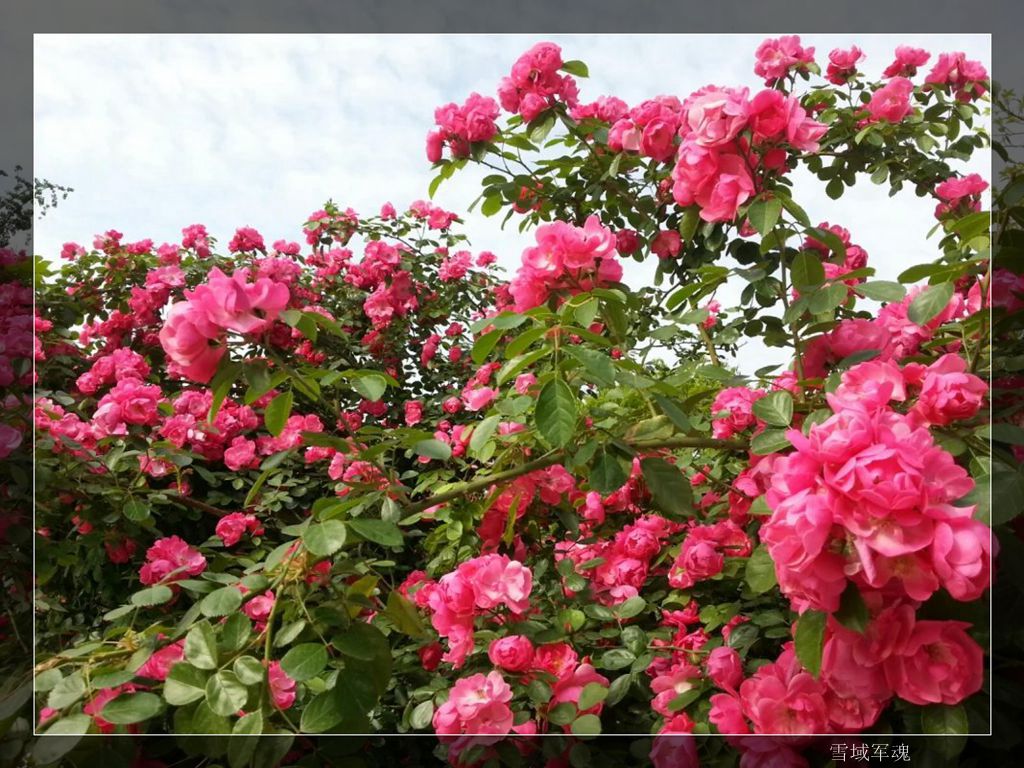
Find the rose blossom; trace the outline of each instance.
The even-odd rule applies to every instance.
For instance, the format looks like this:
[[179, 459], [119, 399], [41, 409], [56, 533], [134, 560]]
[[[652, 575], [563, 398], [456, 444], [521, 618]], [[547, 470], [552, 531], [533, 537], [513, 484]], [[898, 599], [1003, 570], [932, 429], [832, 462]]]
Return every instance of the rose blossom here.
[[497, 639], [490, 644], [488, 651], [488, 657], [494, 666], [513, 672], [521, 672], [529, 669], [533, 661], [534, 647], [527, 637], [520, 635], [515, 635]]

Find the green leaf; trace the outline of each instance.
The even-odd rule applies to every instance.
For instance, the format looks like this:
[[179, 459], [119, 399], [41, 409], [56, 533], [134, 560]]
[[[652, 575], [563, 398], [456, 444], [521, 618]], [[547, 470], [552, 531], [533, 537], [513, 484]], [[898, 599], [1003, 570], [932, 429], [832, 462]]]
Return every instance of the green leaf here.
[[300, 720], [300, 730], [305, 733], [323, 733], [335, 727], [343, 718], [345, 713], [334, 688], [319, 694], [312, 699], [303, 711]]
[[589, 77], [589, 71], [587, 66], [583, 61], [577, 60], [564, 61], [561, 67], [561, 70], [569, 74], [585, 78]]
[[932, 704], [921, 709], [921, 722], [923, 732], [927, 734], [948, 735], [969, 733], [969, 724], [967, 715], [963, 705], [952, 705]]
[[444, 461], [448, 460], [452, 456], [452, 451], [450, 446], [442, 441], [432, 438], [417, 442], [413, 447], [413, 451], [418, 455], [433, 459]]
[[381, 520], [371, 519], [352, 519], [345, 523], [356, 533], [366, 540], [388, 547], [398, 547], [402, 546], [404, 539], [401, 529], [393, 523]]
[[754, 402], [753, 411], [755, 415], [770, 426], [783, 427], [789, 426], [792, 420], [794, 404], [792, 396], [788, 391], [779, 390], [769, 393]]
[[469, 448], [471, 454], [478, 455], [491, 439], [500, 423], [501, 415], [492, 415], [475, 425], [470, 439]]
[[681, 239], [685, 242], [691, 242], [694, 236], [700, 223], [699, 214], [700, 210], [698, 206], [690, 206], [684, 210], [683, 214], [680, 220], [679, 229]]
[[807, 610], [798, 618], [795, 639], [795, 648], [797, 657], [801, 664], [816, 678], [820, 673], [825, 630], [828, 614], [820, 611], [812, 610]]
[[355, 622], [343, 633], [335, 636], [332, 640], [332, 645], [345, 655], [357, 660], [370, 661], [380, 656], [390, 655], [390, 647], [387, 639], [383, 633], [371, 624]]
[[163, 687], [163, 696], [168, 703], [174, 706], [184, 706], [205, 697], [205, 689], [209, 674], [186, 662], [178, 662], [171, 667]]
[[577, 707], [571, 702], [561, 702], [548, 710], [547, 714], [547, 718], [553, 725], [569, 725], [577, 717]]
[[231, 724], [227, 717], [219, 715], [213, 712], [208, 703], [204, 700], [199, 703], [193, 713], [189, 730], [197, 734], [227, 734], [231, 732]]
[[750, 449], [752, 454], [761, 455], [765, 455], [777, 452], [792, 447], [792, 446], [785, 434], [787, 430], [783, 429], [766, 429], [751, 440]]
[[844, 190], [843, 180], [837, 177], [830, 180], [826, 186], [825, 192], [828, 197], [833, 200], [839, 199], [842, 195]]
[[322, 644], [316, 643], [304, 643], [290, 649], [281, 660], [281, 667], [290, 677], [297, 681], [305, 681], [318, 675], [326, 666], [328, 659], [326, 648]]
[[86, 691], [86, 684], [80, 672], [75, 672], [57, 683], [50, 692], [47, 701], [49, 707], [55, 709], [63, 709], [74, 703], [83, 697]]
[[200, 610], [204, 616], [211, 617], [227, 616], [238, 610], [241, 606], [243, 601], [242, 593], [237, 586], [232, 585], [218, 589], [204, 597], [200, 604]]
[[571, 732], [577, 736], [590, 735], [597, 735], [601, 733], [601, 722], [599, 716], [592, 714], [586, 714], [579, 717], [573, 721], [570, 727]]
[[184, 656], [191, 664], [200, 669], [210, 670], [217, 669], [219, 657], [214, 629], [208, 622], [204, 620], [194, 626], [186, 635], [184, 647]]
[[435, 710], [433, 702], [429, 700], [422, 702], [413, 709], [410, 715], [409, 722], [411, 728], [415, 730], [423, 730], [430, 727]]
[[745, 577], [746, 583], [755, 594], [763, 594], [774, 588], [777, 583], [774, 563], [766, 547], [762, 544], [756, 547], [746, 562]]
[[173, 598], [173, 591], [167, 585], [157, 585], [134, 593], [131, 597], [131, 603], [136, 606], [145, 607], [159, 605], [167, 602]]
[[415, 606], [397, 591], [393, 590], [388, 595], [385, 614], [399, 632], [414, 638], [423, 637], [426, 633], [422, 620]]
[[[222, 626], [220, 641], [221, 648], [226, 652], [236, 652], [243, 648], [251, 635], [252, 623], [248, 616], [241, 612], [230, 615]], [[246, 584], [250, 588], [256, 588]]]
[[535, 420], [538, 432], [545, 441], [555, 448], [561, 448], [568, 444], [573, 438], [578, 415], [577, 399], [571, 388], [561, 379], [553, 379], [544, 386], [540, 393], [535, 409]]
[[266, 670], [262, 663], [253, 656], [240, 656], [232, 663], [232, 668], [239, 680], [246, 685], [255, 685], [263, 682], [266, 675]]
[[902, 301], [906, 295], [906, 289], [900, 283], [889, 281], [872, 281], [859, 284], [855, 287], [855, 291], [866, 298], [878, 301], [890, 302], [891, 303]]
[[794, 257], [791, 267], [791, 275], [793, 284], [803, 292], [807, 289], [820, 285], [825, 280], [825, 273], [819, 256], [814, 251], [801, 251]]
[[505, 332], [503, 329], [494, 329], [478, 338], [474, 343], [471, 352], [471, 357], [474, 363], [478, 365], [482, 364], [488, 357]]
[[603, 653], [600, 657], [597, 665], [604, 669], [613, 670], [621, 669], [629, 666], [636, 660], [636, 656], [630, 651], [624, 648], [613, 648]]
[[849, 288], [842, 281], [825, 286], [821, 286], [810, 294], [808, 308], [812, 314], [830, 313], [846, 301], [849, 295]]
[[564, 348], [567, 353], [581, 363], [592, 379], [600, 385], [610, 386], [614, 384], [615, 378], [615, 370], [611, 358], [607, 355], [601, 352], [584, 347], [570, 347]]
[[911, 301], [907, 312], [908, 320], [922, 327], [941, 313], [948, 305], [954, 293], [954, 285], [951, 281], [927, 287]]
[[759, 200], [752, 204], [747, 213], [748, 222], [761, 234], [765, 235], [777, 224], [783, 208], [783, 202], [778, 198], [771, 198], [766, 200]]
[[610, 690], [601, 683], [593, 682], [584, 686], [580, 693], [578, 701], [578, 710], [585, 711], [595, 706], [606, 699]]
[[[614, 612], [618, 618], [623, 620], [635, 617], [641, 613], [647, 606], [646, 600], [643, 597], [636, 595], [613, 607]], [[588, 707], [580, 707], [585, 710]]]
[[556, 123], [555, 114], [543, 114], [537, 119], [531, 122], [529, 130], [529, 137], [532, 142], [539, 143], [544, 141]]
[[208, 680], [205, 691], [206, 701], [213, 713], [226, 717], [235, 715], [245, 704], [248, 698], [248, 689], [238, 678], [234, 672], [221, 670]]
[[119, 695], [104, 706], [101, 714], [103, 718], [113, 724], [122, 725], [134, 724], [154, 717], [163, 710], [164, 704], [160, 697], [155, 694], [147, 692], [131, 693]]
[[227, 753], [229, 768], [250, 768], [255, 752], [261, 741], [257, 736], [263, 732], [264, 725], [262, 711], [258, 710], [246, 714], [235, 723], [232, 729], [232, 737], [242, 737], [229, 739]]
[[[76, 714], [58, 719], [47, 727], [41, 734], [49, 737], [84, 735], [88, 730], [93, 721], [89, 715], [83, 714]], [[33, 754], [36, 759], [36, 764], [45, 765], [51, 761], [42, 761], [37, 751], [33, 749]], [[63, 741], [58, 739], [43, 739], [36, 742]], [[77, 743], [77, 738], [71, 744]]]
[[653, 394], [652, 396], [662, 413], [668, 417], [682, 432], [686, 433], [691, 432], [693, 428], [691, 423], [685, 413], [673, 402], [668, 398], [659, 394]]
[[867, 627], [869, 620], [869, 612], [858, 587], [852, 582], [848, 582], [841, 596], [839, 609], [834, 613], [834, 618], [844, 626], [852, 631], [863, 634]]
[[347, 531], [344, 523], [338, 520], [332, 519], [324, 522], [310, 525], [302, 537], [305, 547], [313, 554], [319, 557], [327, 557], [341, 548], [345, 543], [347, 536]]
[[264, 420], [266, 428], [273, 436], [278, 437], [284, 428], [291, 413], [293, 402], [293, 394], [290, 389], [276, 396], [267, 406], [264, 415]]
[[352, 385], [356, 392], [367, 400], [375, 402], [379, 401], [386, 390], [388, 383], [384, 377], [373, 373], [358, 376], [353, 380]]
[[663, 511], [674, 516], [692, 515], [692, 487], [679, 468], [663, 459], [655, 457], [648, 457], [641, 460], [642, 473], [646, 484], [651, 493], [656, 506]]
[[132, 498], [122, 508], [122, 515], [129, 520], [137, 523], [149, 519], [150, 515], [150, 506], [140, 499]]

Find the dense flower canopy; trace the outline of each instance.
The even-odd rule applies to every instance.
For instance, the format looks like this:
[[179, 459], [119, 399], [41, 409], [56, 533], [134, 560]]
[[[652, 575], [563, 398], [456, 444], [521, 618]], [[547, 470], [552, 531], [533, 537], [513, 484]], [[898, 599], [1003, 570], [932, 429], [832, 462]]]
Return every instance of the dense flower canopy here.
[[[932, 53], [902, 46], [877, 80], [858, 46], [831, 51], [823, 79], [813, 49], [788, 36], [764, 41], [754, 55], [763, 90], [715, 85], [630, 106], [614, 95], [580, 99], [587, 68], [544, 41], [520, 56], [494, 92], [438, 107], [425, 146], [439, 183], [476, 163], [486, 166], [480, 213], [521, 224], [521, 264], [509, 281], [459, 233], [460, 216], [423, 199], [366, 216], [330, 202], [307, 218], [298, 241], [268, 241], [253, 227], [238, 228], [224, 254], [202, 224], [184, 227], [180, 243], [126, 242], [115, 229], [96, 237], [92, 249], [68, 242], [38, 304], [35, 420], [40, 466], [40, 726], [76, 720], [91, 729], [196, 732], [434, 732], [453, 740], [449, 758], [458, 763], [466, 734], [488, 747], [505, 734], [630, 732], [796, 734], [913, 729], [924, 706], [984, 708], [984, 600], [994, 557], [985, 487], [993, 466], [984, 437], [993, 396], [986, 378], [989, 312], [1024, 307], [1019, 278], [990, 268], [985, 180], [955, 167], [988, 140], [980, 121], [988, 87], [985, 69], [957, 53], [942, 53], [922, 79]], [[881, 282], [854, 233], [870, 221], [814, 225], [794, 198], [789, 172], [806, 166], [835, 199], [863, 173], [897, 193], [906, 184], [934, 197], [943, 259]], [[740, 376], [729, 362], [744, 336], [790, 351], [792, 365]], [[658, 285], [631, 291], [622, 284], [624, 259], [655, 259]], [[728, 280], [744, 285], [739, 305], [725, 308], [719, 290]]]

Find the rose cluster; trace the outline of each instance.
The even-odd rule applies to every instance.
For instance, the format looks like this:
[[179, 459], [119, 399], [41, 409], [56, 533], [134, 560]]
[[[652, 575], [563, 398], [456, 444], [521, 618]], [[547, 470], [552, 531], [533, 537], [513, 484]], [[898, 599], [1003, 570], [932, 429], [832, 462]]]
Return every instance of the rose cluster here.
[[226, 350], [224, 339], [228, 331], [251, 336], [264, 332], [288, 304], [290, 296], [288, 285], [261, 276], [250, 282], [248, 268], [237, 269], [230, 277], [214, 267], [206, 283], [184, 293], [186, 300], [171, 305], [160, 333], [160, 342], [168, 356], [183, 376], [197, 382], [204, 383], [210, 380]]
[[616, 258], [616, 239], [611, 230], [603, 226], [597, 216], [590, 216], [582, 228], [558, 221], [539, 227], [535, 234], [537, 244], [526, 249], [522, 255], [522, 263], [510, 286], [515, 311], [522, 312], [545, 303], [551, 295], [559, 292], [576, 293], [619, 281], [622, 276], [622, 267]]

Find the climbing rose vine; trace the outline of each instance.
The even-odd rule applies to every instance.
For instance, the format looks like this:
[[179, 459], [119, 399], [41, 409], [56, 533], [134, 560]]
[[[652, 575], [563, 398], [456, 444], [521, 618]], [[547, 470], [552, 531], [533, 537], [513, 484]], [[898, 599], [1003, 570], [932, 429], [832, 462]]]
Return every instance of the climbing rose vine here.
[[[505, 278], [491, 253], [475, 251], [459, 231], [464, 218], [427, 200], [360, 213], [331, 202], [309, 216], [296, 240], [270, 240], [243, 226], [223, 245], [199, 223], [183, 228], [180, 243], [129, 242], [115, 229], [63, 248], [59, 265], [46, 261], [36, 314], [37, 584], [36, 718], [41, 731], [213, 733], [434, 732], [449, 740], [449, 760], [474, 763], [505, 734], [919, 732], [933, 723], [988, 724], [985, 651], [994, 523], [1009, 519], [988, 502], [1002, 454], [990, 455], [989, 314], [1024, 304], [1015, 275], [990, 268], [986, 179], [957, 169], [986, 143], [988, 73], [964, 55], [898, 47], [894, 62], [867, 62], [857, 46], [819, 58], [794, 35], [762, 42], [751, 63], [764, 88], [712, 86], [629, 105], [614, 95], [582, 94], [588, 68], [544, 41], [522, 54], [490, 95], [475, 93], [438, 108], [426, 139], [430, 197], [454, 174], [482, 168], [482, 193], [469, 210], [523, 233], [517, 270]], [[884, 282], [856, 238], [872, 221], [812, 222], [794, 195], [794, 169], [805, 168], [834, 200], [853, 184], [874, 185], [878, 199], [911, 192], [935, 198], [937, 259]], [[788, 362], [741, 373], [737, 353], [745, 337], [759, 339]], [[653, 284], [630, 290], [622, 281], [628, 261], [656, 263]], [[740, 286], [738, 304], [725, 307], [725, 285]]]

